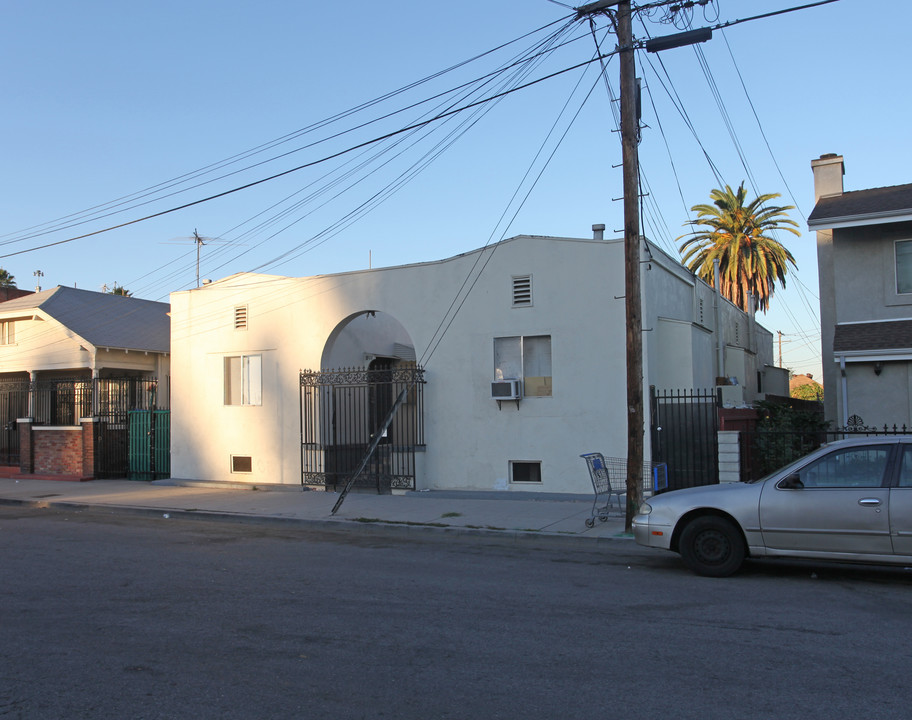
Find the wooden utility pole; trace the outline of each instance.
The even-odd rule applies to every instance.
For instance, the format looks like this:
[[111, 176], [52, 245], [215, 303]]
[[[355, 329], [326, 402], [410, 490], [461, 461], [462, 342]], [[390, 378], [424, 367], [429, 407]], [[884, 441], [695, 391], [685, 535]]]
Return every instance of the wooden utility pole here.
[[635, 59], [632, 32], [632, 12], [630, 0], [601, 0], [577, 8], [577, 14], [580, 18], [615, 7], [617, 39], [620, 58], [620, 102], [622, 147], [625, 272], [627, 425], [628, 434], [626, 492], [627, 500], [625, 526], [626, 531], [631, 531], [633, 518], [641, 503], [644, 462], [644, 430], [642, 320], [640, 281], [640, 251], [638, 137], [639, 132], [637, 112]]
[[628, 435], [626, 488], [627, 496], [625, 528], [628, 533], [632, 528], [632, 520], [640, 505], [644, 471], [644, 431], [642, 321], [640, 282], [640, 243], [638, 160], [638, 123], [636, 103], [636, 80], [635, 57], [632, 38], [631, 0], [620, 0], [617, 11], [617, 32], [620, 55], [620, 104], [623, 172], [623, 200], [624, 220], [627, 388], [627, 429]]

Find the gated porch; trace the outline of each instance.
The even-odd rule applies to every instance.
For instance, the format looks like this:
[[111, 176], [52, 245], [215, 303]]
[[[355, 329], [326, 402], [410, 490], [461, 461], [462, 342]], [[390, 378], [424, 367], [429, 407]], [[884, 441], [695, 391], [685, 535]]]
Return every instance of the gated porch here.
[[167, 393], [160, 393], [158, 380], [138, 377], [115, 378], [61, 378], [33, 381], [7, 381], [0, 384], [0, 465], [17, 467], [21, 473], [102, 478], [157, 479], [170, 476], [169, 433], [169, 412], [167, 408]]

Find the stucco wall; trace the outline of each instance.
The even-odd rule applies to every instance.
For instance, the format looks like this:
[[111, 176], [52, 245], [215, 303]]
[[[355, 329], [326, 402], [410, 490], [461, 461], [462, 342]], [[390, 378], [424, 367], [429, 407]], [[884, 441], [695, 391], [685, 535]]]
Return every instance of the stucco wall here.
[[[426, 371], [425, 406], [426, 452], [421, 454], [418, 488], [439, 488], [591, 493], [593, 488], [580, 453], [598, 451], [610, 456], [626, 456], [626, 363], [623, 242], [524, 236], [478, 251], [439, 262], [307, 278], [285, 278], [244, 274], [172, 296], [172, 477], [298, 485], [301, 471], [298, 373], [302, 369], [316, 369], [329, 360], [345, 364], [385, 342], [369, 328], [372, 320], [390, 321], [388, 342], [410, 342]], [[495, 337], [551, 336], [552, 395], [499, 403], [491, 398]], [[656, 265], [644, 271], [644, 288], [665, 287], [659, 299], [644, 312], [644, 328], [654, 329], [660, 313], [691, 323], [693, 310], [693, 284], [688, 273], [669, 272]], [[224, 357], [237, 354], [262, 355], [262, 406], [225, 406], [223, 380]], [[671, 376], [668, 356], [651, 330], [644, 332], [644, 388], [694, 376], [693, 368]], [[542, 483], [508, 484], [510, 461], [541, 462]], [[532, 306], [512, 307], [513, 276], [532, 275]], [[251, 455], [253, 473], [231, 474], [230, 455]], [[234, 330], [233, 309], [242, 304], [247, 310], [247, 329]], [[645, 455], [650, 456], [649, 433], [645, 432]], [[370, 310], [376, 318], [362, 318]]]
[[[477, 261], [477, 252], [440, 262], [323, 277], [294, 279], [241, 276], [172, 296], [172, 473], [174, 477], [288, 483], [300, 483], [298, 370], [319, 367], [327, 341], [348, 318], [372, 310], [393, 317], [407, 332], [426, 371], [424, 487], [492, 489], [507, 479], [510, 460], [542, 461], [543, 483], [521, 489], [589, 493], [592, 485], [579, 454], [595, 450], [613, 455], [626, 454], [624, 313], [623, 294], [623, 249], [620, 243], [522, 237], [484, 252], [485, 271], [441, 340], [434, 335]], [[552, 339], [553, 396], [499, 404], [491, 398], [494, 337], [549, 334]], [[256, 407], [223, 405], [222, 358], [235, 352], [263, 355], [263, 405]], [[512, 308], [512, 275], [533, 274], [533, 307]], [[229, 473], [230, 454], [250, 454], [253, 459], [253, 474], [240, 476]], [[231, 315], [236, 304], [248, 306], [248, 330], [234, 331]]]

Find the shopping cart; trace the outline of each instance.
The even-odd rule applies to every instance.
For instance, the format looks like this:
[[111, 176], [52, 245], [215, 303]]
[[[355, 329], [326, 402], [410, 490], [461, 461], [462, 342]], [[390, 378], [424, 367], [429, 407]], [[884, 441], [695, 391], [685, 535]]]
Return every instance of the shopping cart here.
[[[626, 495], [627, 459], [612, 457], [606, 458], [600, 453], [587, 453], [580, 455], [587, 463], [594, 491], [594, 497], [591, 515], [585, 522], [587, 527], [593, 528], [596, 518], [603, 522], [608, 520], [613, 496], [617, 501], [617, 513], [624, 514], [624, 507], [621, 498]], [[667, 488], [667, 464], [647, 461], [643, 465], [643, 476], [642, 495], [647, 498], [659, 491]]]

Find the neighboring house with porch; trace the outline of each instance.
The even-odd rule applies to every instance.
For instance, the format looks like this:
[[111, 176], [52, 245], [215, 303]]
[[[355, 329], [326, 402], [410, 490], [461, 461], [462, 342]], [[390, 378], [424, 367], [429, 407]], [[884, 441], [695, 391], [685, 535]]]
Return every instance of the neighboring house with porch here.
[[820, 309], [825, 418], [835, 426], [912, 426], [912, 184], [845, 192], [843, 187], [844, 159], [840, 155], [828, 154], [812, 161], [816, 205], [808, 220], [808, 228], [817, 232]]
[[[592, 493], [592, 486], [580, 453], [598, 451], [612, 457], [627, 455], [624, 241], [603, 238], [603, 225], [589, 238], [521, 236], [441, 261], [312, 277], [283, 277], [243, 273], [172, 295], [172, 477], [180, 479], [338, 487], [359, 464], [371, 435], [400, 397], [397, 413], [367, 471], [386, 489], [456, 489]], [[737, 405], [761, 398], [768, 392], [787, 396], [787, 372], [773, 367], [772, 335], [657, 247], [643, 250], [642, 281], [646, 458], [651, 457], [650, 388], [711, 388], [725, 376], [725, 402]]]
[[18, 466], [22, 472], [86, 477], [124, 475], [126, 413], [136, 408], [167, 408], [170, 355], [170, 324], [168, 304], [60, 286], [0, 303], [0, 463]]

